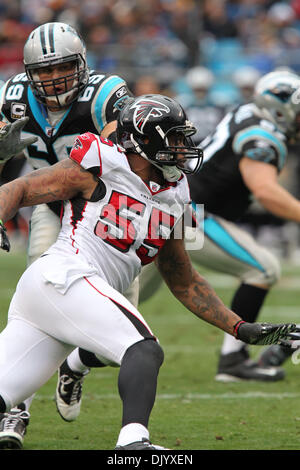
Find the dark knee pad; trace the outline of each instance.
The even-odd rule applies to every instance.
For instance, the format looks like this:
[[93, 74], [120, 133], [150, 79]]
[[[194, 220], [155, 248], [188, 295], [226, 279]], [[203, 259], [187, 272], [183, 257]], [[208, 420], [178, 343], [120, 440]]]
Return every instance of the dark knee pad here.
[[142, 362], [147, 363], [153, 360], [158, 368], [162, 365], [164, 358], [164, 354], [163, 350], [159, 344], [155, 339], [145, 339], [131, 346], [126, 352], [124, 356], [123, 360], [133, 357], [135, 361], [141, 360]]

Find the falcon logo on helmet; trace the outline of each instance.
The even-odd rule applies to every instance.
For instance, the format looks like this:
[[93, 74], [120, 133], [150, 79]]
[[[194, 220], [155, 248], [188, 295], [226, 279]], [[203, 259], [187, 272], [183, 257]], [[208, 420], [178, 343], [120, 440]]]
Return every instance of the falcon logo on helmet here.
[[196, 128], [188, 121], [184, 110], [178, 102], [167, 96], [156, 94], [151, 94], [129, 99], [126, 102], [118, 117], [117, 134], [117, 141], [126, 152], [139, 154], [143, 158], [147, 160], [163, 173], [164, 178], [169, 182], [175, 182], [179, 180], [183, 173], [189, 174], [197, 172], [201, 165], [203, 156], [202, 150], [194, 145], [191, 137], [195, 134]]
[[132, 105], [131, 108], [135, 109], [133, 116], [133, 121], [135, 129], [141, 133], [142, 133], [145, 125], [150, 117], [150, 116], [157, 117], [161, 117], [164, 113], [166, 114], [170, 113], [170, 108], [162, 103], [154, 100], [148, 99], [142, 99]]

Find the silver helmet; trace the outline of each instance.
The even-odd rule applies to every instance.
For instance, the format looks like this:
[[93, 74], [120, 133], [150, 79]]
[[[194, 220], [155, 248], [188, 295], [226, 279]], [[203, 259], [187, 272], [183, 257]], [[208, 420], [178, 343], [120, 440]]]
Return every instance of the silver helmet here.
[[[53, 22], [44, 24], [32, 31], [27, 40], [24, 47], [24, 60], [25, 70], [34, 94], [37, 100], [45, 104], [47, 99], [55, 100], [58, 107], [63, 107], [74, 101], [84, 89], [88, 83], [89, 73], [86, 60], [86, 48], [84, 42], [74, 28], [67, 24], [58, 22]], [[74, 62], [75, 67], [75, 71], [62, 77], [51, 80], [40, 80], [38, 72], [43, 68], [58, 65], [67, 62]], [[65, 92], [56, 93], [55, 85], [64, 83]], [[54, 90], [52, 95], [47, 94], [50, 86]], [[67, 90], [67, 83], [71, 83], [71, 87]]]
[[267, 74], [260, 78], [255, 86], [254, 95], [254, 103], [262, 110], [264, 115], [275, 123], [279, 130], [289, 137], [293, 137], [299, 132], [300, 128], [300, 78], [296, 73], [288, 71], [275, 71]]

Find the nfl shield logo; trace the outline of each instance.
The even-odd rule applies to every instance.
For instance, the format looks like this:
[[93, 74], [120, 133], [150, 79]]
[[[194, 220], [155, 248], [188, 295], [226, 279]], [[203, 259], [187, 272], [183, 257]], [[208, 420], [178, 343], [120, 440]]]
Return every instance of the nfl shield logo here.
[[150, 181], [149, 185], [152, 192], [156, 192], [160, 189], [160, 185], [158, 183]]

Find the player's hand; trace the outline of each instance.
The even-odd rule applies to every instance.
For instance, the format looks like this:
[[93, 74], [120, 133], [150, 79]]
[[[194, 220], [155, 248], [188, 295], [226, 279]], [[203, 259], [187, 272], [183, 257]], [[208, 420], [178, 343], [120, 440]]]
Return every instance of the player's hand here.
[[300, 328], [295, 324], [290, 323], [286, 324], [257, 323], [250, 323], [241, 321], [236, 324], [234, 331], [236, 338], [248, 344], [259, 345], [279, 344], [293, 348], [297, 340], [300, 340]]
[[8, 237], [6, 233], [6, 229], [3, 224], [1, 220], [0, 221], [0, 248], [8, 252], [10, 251], [10, 243]]
[[21, 134], [22, 130], [28, 121], [30, 117], [25, 117], [19, 119], [12, 123], [9, 123], [0, 128], [0, 163], [3, 163], [12, 157], [22, 152], [26, 148], [38, 140], [38, 137], [30, 137], [21, 140]]

